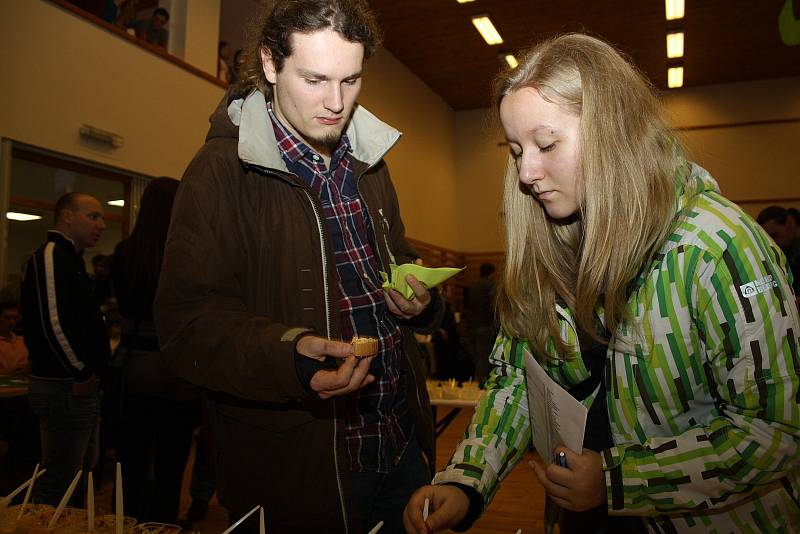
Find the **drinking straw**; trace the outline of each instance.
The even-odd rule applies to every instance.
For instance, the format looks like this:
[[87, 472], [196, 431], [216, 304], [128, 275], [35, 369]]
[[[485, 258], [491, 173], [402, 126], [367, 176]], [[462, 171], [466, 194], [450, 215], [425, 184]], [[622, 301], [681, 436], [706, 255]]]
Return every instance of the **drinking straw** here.
[[369, 531], [368, 534], [377, 534], [378, 531], [383, 527], [384, 523], [384, 521], [379, 521], [372, 530]]
[[228, 534], [231, 532], [251, 515], [261, 507], [257, 505], [235, 523], [221, 534]]
[[[36, 479], [46, 472], [46, 469], [42, 469], [42, 470], [38, 472], [34, 471], [34, 476], [30, 479], [27, 480], [1, 500], [0, 501], [0, 506], [9, 504], [21, 491], [25, 489]], [[38, 468], [39, 463], [35, 466]]]
[[95, 523], [94, 491], [93, 475], [91, 471], [88, 473], [87, 490], [87, 530], [90, 532], [94, 531]]
[[53, 529], [56, 523], [71, 497], [82, 475], [82, 470], [79, 470], [76, 474], [63, 497], [50, 521], [47, 528]]
[[116, 483], [115, 494], [115, 530], [116, 534], [123, 534], [124, 515], [123, 500], [122, 478], [121, 471], [121, 465], [118, 461], [116, 464], [116, 478], [115, 485]]
[[17, 521], [19, 521], [23, 514], [24, 510], [28, 503], [33, 488], [34, 482], [37, 477], [38, 467], [39, 469], [39, 462], [35, 466], [30, 485], [29, 485], [25, 496], [17, 517]]
[[265, 534], [265, 526], [264, 513], [264, 509], [262, 505], [259, 512], [260, 520], [259, 534]]

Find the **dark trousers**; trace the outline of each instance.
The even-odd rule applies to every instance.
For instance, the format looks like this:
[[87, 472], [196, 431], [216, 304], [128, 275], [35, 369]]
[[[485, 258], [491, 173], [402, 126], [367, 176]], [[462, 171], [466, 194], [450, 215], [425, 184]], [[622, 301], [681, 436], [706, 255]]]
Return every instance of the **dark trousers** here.
[[472, 356], [475, 370], [474, 377], [477, 382], [481, 384], [487, 379], [489, 372], [489, 357], [492, 351], [497, 332], [493, 326], [482, 326], [473, 328], [470, 334]]
[[209, 426], [202, 425], [198, 434], [196, 444], [196, 453], [194, 461], [190, 486], [190, 495], [193, 501], [201, 501], [207, 503], [212, 499], [217, 487], [216, 473], [212, 451], [211, 439], [209, 435]]
[[354, 501], [359, 505], [364, 532], [368, 532], [380, 521], [385, 522], [380, 534], [405, 534], [402, 520], [403, 512], [412, 493], [420, 487], [430, 483], [430, 472], [422, 457], [416, 438], [412, 437], [398, 464], [387, 474], [372, 472], [349, 472]]
[[152, 396], [128, 395], [126, 403], [126, 413], [121, 425], [117, 448], [119, 461], [122, 465], [125, 514], [141, 521], [175, 522], [179, 511], [181, 484], [191, 445], [192, 433], [198, 422], [196, 401], [183, 402]]
[[48, 470], [34, 485], [33, 498], [35, 502], [57, 505], [60, 501], [78, 471], [83, 470], [82, 482], [76, 489], [70, 502], [74, 505], [81, 506], [86, 494], [86, 477], [97, 461], [100, 417], [100, 396], [96, 392], [76, 397], [72, 392], [73, 380], [47, 380], [31, 378], [29, 394], [29, 399], [32, 409], [39, 419], [42, 458], [41, 467]]

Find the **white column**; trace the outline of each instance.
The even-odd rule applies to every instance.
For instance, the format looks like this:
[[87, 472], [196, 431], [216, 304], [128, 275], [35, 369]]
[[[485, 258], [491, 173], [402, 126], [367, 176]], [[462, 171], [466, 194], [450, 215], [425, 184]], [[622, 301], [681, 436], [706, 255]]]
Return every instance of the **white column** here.
[[170, 12], [169, 30], [170, 34], [168, 48], [169, 53], [181, 58], [188, 63], [216, 77], [221, 5], [221, 0], [159, 0], [159, 5]]

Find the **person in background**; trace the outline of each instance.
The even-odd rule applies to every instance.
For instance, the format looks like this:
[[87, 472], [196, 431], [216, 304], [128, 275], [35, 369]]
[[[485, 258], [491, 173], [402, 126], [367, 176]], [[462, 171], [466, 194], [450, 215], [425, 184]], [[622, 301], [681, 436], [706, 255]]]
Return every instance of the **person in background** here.
[[474, 367], [474, 378], [479, 384], [483, 384], [488, 375], [489, 365], [489, 356], [492, 350], [492, 345], [497, 333], [497, 324], [495, 314], [495, 307], [496, 287], [493, 277], [496, 269], [494, 265], [488, 262], [480, 265], [478, 281], [469, 288], [465, 317], [469, 328], [470, 346]]
[[123, 487], [125, 499], [125, 513], [142, 521], [156, 521], [174, 523], [178, 517], [182, 479], [191, 444], [193, 430], [198, 424], [197, 392], [173, 374], [163, 361], [153, 322], [153, 304], [158, 286], [170, 217], [179, 181], [164, 177], [152, 180], [144, 190], [135, 226], [129, 237], [116, 246], [113, 257], [112, 277], [120, 312], [123, 318], [122, 335], [117, 355], [124, 367], [123, 408], [117, 447], [118, 457], [124, 468]]
[[30, 373], [31, 365], [28, 359], [28, 351], [23, 337], [15, 333], [16, 326], [20, 319], [20, 307], [17, 301], [0, 301], [0, 375], [26, 375]]
[[231, 68], [228, 63], [230, 56], [230, 45], [225, 41], [220, 41], [218, 45], [218, 55], [217, 78], [227, 84], [231, 83]]
[[793, 236], [794, 240], [800, 239], [800, 210], [793, 208], [787, 208], [787, 223]]
[[237, 83], [241, 79], [242, 75], [242, 71], [244, 67], [245, 61], [245, 57], [243, 49], [238, 49], [233, 56], [233, 61], [230, 72], [230, 84], [233, 85]]
[[[245, 79], [229, 91], [212, 117], [207, 140], [186, 171], [177, 196], [156, 303], [156, 323], [167, 361], [185, 378], [206, 389], [216, 445], [218, 496], [235, 521], [257, 504], [264, 506], [270, 533], [365, 532], [384, 520], [384, 532], [402, 531], [402, 508], [414, 489], [430, 480], [433, 442], [433, 423], [419, 351], [412, 334], [435, 331], [443, 311], [441, 299], [410, 275], [406, 280], [415, 293], [411, 300], [394, 290], [383, 290], [379, 272], [420, 258], [406, 239], [396, 192], [383, 158], [401, 135], [356, 103], [365, 62], [379, 42], [379, 28], [365, 0], [279, 0], [273, 4], [247, 56], [249, 63]], [[357, 335], [376, 339], [377, 353], [357, 360], [350, 341]]]
[[[539, 428], [531, 428], [526, 381], [526, 359], [533, 357], [549, 376], [589, 408], [581, 453], [557, 444], [552, 451], [539, 451], [546, 465], [534, 463], [535, 476], [561, 511], [558, 530], [563, 534], [609, 532], [742, 532], [751, 526], [761, 532], [788, 532], [800, 525], [800, 363], [797, 355], [800, 326], [783, 255], [760, 227], [735, 204], [721, 196], [716, 182], [705, 170], [687, 160], [677, 138], [662, 116], [661, 104], [645, 78], [610, 45], [592, 37], [570, 33], [536, 44], [515, 68], [502, 72], [495, 85], [495, 99], [510, 151], [503, 204], [506, 232], [506, 263], [497, 302], [502, 328], [492, 355], [492, 371], [472, 421], [448, 465], [412, 497], [404, 513], [407, 532], [424, 533], [450, 528], [467, 529], [489, 504], [499, 484], [524, 455]], [[431, 514], [423, 520], [424, 499], [430, 499]], [[565, 467], [551, 460], [563, 451]]]
[[[103, 317], [93, 295], [83, 256], [84, 250], [95, 246], [106, 227], [100, 202], [88, 194], [73, 192], [60, 196], [55, 207], [55, 228], [48, 232], [46, 241], [28, 263], [22, 286], [22, 308], [24, 335], [31, 365], [29, 400], [33, 410], [39, 418], [43, 468], [47, 469], [35, 486], [33, 496], [38, 502], [57, 505], [77, 471], [82, 469], [85, 477], [97, 462], [100, 413], [99, 381], [110, 355], [109, 342]], [[75, 490], [74, 502], [81, 503], [86, 490]]]
[[757, 217], [757, 221], [780, 248], [786, 256], [793, 275], [793, 288], [798, 306], [800, 306], [800, 239], [796, 239], [796, 229], [793, 225], [794, 221], [788, 210], [778, 206], [770, 206], [762, 210]]
[[108, 23], [123, 26], [131, 12], [135, 7], [136, 0], [104, 0], [101, 17]]
[[159, 7], [154, 10], [150, 19], [145, 19], [134, 21], [128, 25], [135, 30], [136, 37], [165, 50], [167, 49], [169, 36], [169, 31], [167, 27], [170, 17], [169, 13], [166, 9]]
[[453, 292], [456, 286], [449, 284], [444, 287], [442, 297], [445, 308], [441, 324], [432, 337], [432, 341], [436, 360], [436, 373], [435, 378], [441, 379], [456, 378], [461, 381], [471, 375], [469, 373], [466, 377], [461, 365], [460, 357], [462, 353], [460, 338], [453, 310], [451, 304]]
[[114, 296], [111, 274], [112, 265], [110, 256], [103, 254], [94, 255], [91, 260], [93, 272], [89, 275], [96, 302], [102, 309], [104, 304]]
[[217, 481], [213, 455], [214, 447], [210, 424], [205, 406], [205, 399], [202, 399], [201, 412], [201, 424], [196, 434], [196, 449], [189, 491], [191, 499], [191, 503], [187, 513], [187, 521], [192, 523], [204, 520], [208, 512], [209, 503], [217, 488]]

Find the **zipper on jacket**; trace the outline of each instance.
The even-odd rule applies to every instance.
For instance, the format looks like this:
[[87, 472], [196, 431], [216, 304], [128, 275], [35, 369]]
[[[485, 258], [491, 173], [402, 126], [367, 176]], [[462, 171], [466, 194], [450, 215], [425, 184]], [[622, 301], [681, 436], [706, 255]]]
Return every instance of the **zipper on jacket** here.
[[[320, 254], [322, 262], [323, 274], [323, 287], [325, 303], [326, 325], [326, 333], [327, 339], [331, 339], [330, 292], [328, 280], [328, 264], [325, 243], [324, 230], [321, 216], [314, 199], [308, 189], [304, 186], [300, 186], [310, 202], [316, 221], [320, 239]], [[336, 409], [336, 402], [334, 398], [333, 405], [333, 422], [334, 428], [333, 445], [336, 479], [345, 533], [349, 534], [348, 518], [342, 484], [337, 445], [339, 430]], [[253, 167], [259, 169], [265, 174], [270, 174], [282, 180], [287, 180], [283, 175], [271, 169], [255, 165]]]
[[[328, 267], [324, 235], [321, 216], [313, 199], [308, 190], [303, 189], [312, 207], [317, 223], [320, 239], [320, 250], [323, 268], [323, 279], [326, 319], [327, 338], [331, 340], [330, 301], [328, 279]], [[348, 518], [341, 479], [340, 462], [337, 446], [339, 430], [336, 409], [336, 400], [334, 399], [332, 404], [333, 408], [333, 448], [336, 479], [345, 533], [349, 534]]]
[[377, 208], [381, 218], [381, 222], [384, 229], [383, 235], [385, 244], [390, 257], [390, 262], [396, 265], [396, 261], [388, 240], [389, 231], [389, 227], [388, 222], [385, 217], [382, 208]]
[[327, 257], [325, 247], [324, 231], [320, 214], [314, 201], [310, 194], [306, 189], [302, 189], [308, 198], [316, 219], [320, 240], [320, 249], [323, 271], [323, 284], [325, 304], [326, 324], [326, 335], [328, 339], [331, 339], [330, 301], [328, 279], [328, 268]]
[[[382, 207], [377, 209], [381, 219], [380, 223], [383, 228], [383, 235], [385, 246], [390, 258], [390, 263], [397, 264], [388, 241], [388, 223], [384, 216]], [[365, 206], [370, 220], [374, 226], [374, 221], [371, 215], [369, 204], [360, 189], [360, 180], [363, 175], [363, 173], [356, 178], [356, 187], [359, 197]], [[385, 262], [379, 246], [376, 247], [380, 266], [390, 274], [390, 271], [387, 263]]]
[[338, 433], [339, 433], [338, 420], [336, 409], [336, 399], [332, 399], [333, 412], [334, 438], [333, 442], [335, 470], [340, 503], [344, 526], [345, 533], [349, 534], [348, 518], [344, 500], [340, 469], [340, 464], [337, 447]]

